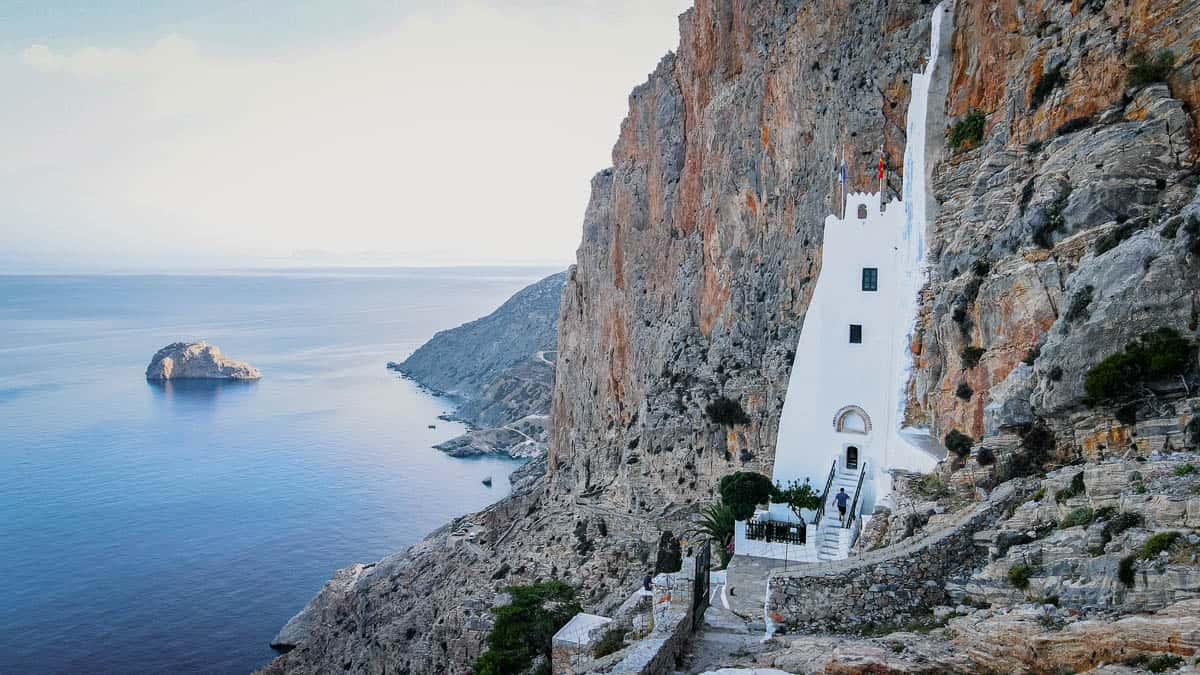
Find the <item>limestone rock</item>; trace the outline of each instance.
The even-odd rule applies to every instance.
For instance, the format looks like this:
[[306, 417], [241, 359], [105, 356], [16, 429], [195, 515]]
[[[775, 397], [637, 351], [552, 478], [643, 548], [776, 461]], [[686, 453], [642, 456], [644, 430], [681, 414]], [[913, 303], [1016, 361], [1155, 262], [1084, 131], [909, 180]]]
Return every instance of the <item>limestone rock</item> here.
[[250, 380], [259, 379], [261, 375], [260, 371], [246, 363], [230, 359], [221, 354], [217, 346], [201, 342], [179, 342], [170, 344], [156, 352], [146, 370], [146, 378], [150, 380], [207, 379]]

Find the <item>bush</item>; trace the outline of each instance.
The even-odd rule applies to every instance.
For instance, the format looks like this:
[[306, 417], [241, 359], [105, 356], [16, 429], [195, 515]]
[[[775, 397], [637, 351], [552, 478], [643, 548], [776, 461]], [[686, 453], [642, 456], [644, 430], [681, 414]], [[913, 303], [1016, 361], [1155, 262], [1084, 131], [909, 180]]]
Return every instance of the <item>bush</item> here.
[[944, 443], [947, 450], [960, 458], [965, 458], [969, 453], [971, 448], [974, 443], [974, 439], [962, 433], [956, 429], [952, 429], [944, 438]]
[[1076, 292], [1072, 299], [1066, 312], [1063, 318], [1069, 323], [1073, 323], [1082, 318], [1086, 317], [1088, 309], [1093, 299], [1094, 286], [1088, 285]]
[[956, 150], [961, 149], [970, 149], [980, 142], [983, 137], [986, 118], [985, 114], [977, 109], [971, 109], [952, 126], [949, 141], [951, 147]]
[[760, 473], [754, 472], [737, 472], [723, 477], [720, 481], [718, 490], [723, 503], [729, 507], [733, 513], [735, 520], [746, 520], [753, 516], [757, 505], [768, 502], [772, 497], [774, 490], [774, 486], [770, 478]]
[[969, 345], [964, 347], [960, 355], [962, 363], [964, 369], [971, 369], [978, 365], [979, 361], [986, 352], [986, 349], [981, 347]]
[[1137, 341], [1126, 346], [1125, 351], [1111, 355], [1089, 369], [1085, 377], [1086, 402], [1093, 403], [1123, 398], [1136, 393], [1145, 382], [1158, 380], [1185, 372], [1190, 364], [1195, 348], [1194, 344], [1173, 329], [1164, 327], [1141, 335]]
[[1143, 520], [1139, 514], [1126, 512], [1117, 514], [1107, 518], [1101, 534], [1101, 540], [1096, 547], [1092, 548], [1092, 553], [1098, 555], [1103, 553], [1106, 546], [1110, 542], [1117, 536], [1130, 528], [1138, 526], [1142, 524]]
[[1032, 91], [1030, 99], [1030, 112], [1038, 109], [1048, 96], [1057, 88], [1066, 82], [1066, 79], [1062, 72], [1062, 66], [1059, 66], [1042, 76]]
[[742, 407], [740, 403], [727, 397], [719, 397], [708, 404], [705, 409], [707, 416], [714, 422], [731, 427], [737, 425], [749, 424], [751, 420]]
[[1173, 472], [1175, 476], [1181, 477], [1191, 475], [1197, 472], [1196, 466], [1191, 463], [1187, 463], [1175, 468]]
[[986, 277], [989, 273], [991, 269], [991, 263], [985, 258], [978, 258], [972, 265], [972, 273], [979, 277]]
[[625, 640], [626, 631], [620, 627], [610, 629], [604, 632], [593, 648], [593, 658], [601, 658], [621, 650], [628, 645]]
[[934, 500], [951, 495], [952, 491], [945, 483], [943, 479], [938, 475], [932, 473], [923, 475], [914, 485], [914, 491], [919, 495], [925, 498]]
[[1134, 588], [1136, 578], [1135, 569], [1136, 555], [1131, 554], [1121, 558], [1118, 564], [1117, 577], [1127, 588]]
[[1064, 136], [1088, 128], [1092, 122], [1091, 118], [1087, 116], [1074, 118], [1065, 122], [1055, 129], [1056, 136]]
[[1036, 360], [1040, 355], [1040, 345], [1036, 345], [1028, 350], [1022, 362], [1029, 366], [1033, 366]]
[[1161, 673], [1178, 669], [1183, 663], [1183, 659], [1177, 655], [1171, 654], [1160, 654], [1146, 660], [1144, 666], [1150, 673]]
[[1134, 225], [1128, 223], [1118, 227], [1111, 231], [1099, 237], [1096, 241], [1094, 247], [1095, 255], [1100, 255], [1114, 248], [1122, 242], [1130, 237], [1135, 231]]
[[1058, 529], [1067, 529], [1071, 527], [1081, 526], [1086, 527], [1090, 525], [1094, 519], [1095, 515], [1093, 511], [1090, 507], [1080, 507], [1073, 510], [1059, 522]]
[[1115, 412], [1114, 415], [1117, 420], [1123, 424], [1128, 425], [1134, 425], [1137, 421], [1137, 404], [1129, 404], [1118, 408]]
[[511, 604], [491, 609], [497, 618], [487, 639], [488, 649], [475, 661], [474, 670], [478, 675], [500, 675], [524, 671], [530, 667], [538, 656], [543, 656], [549, 661], [551, 654], [551, 641], [554, 634], [583, 608], [576, 602], [574, 589], [560, 581], [554, 580], [525, 586], [512, 586], [505, 589], [512, 597]]
[[973, 390], [968, 383], [963, 382], [958, 385], [955, 392], [955, 395], [962, 400], [970, 400], [973, 394]]
[[994, 452], [988, 446], [982, 446], [976, 453], [976, 461], [982, 466], [990, 466], [994, 464], [996, 460]]
[[1033, 572], [1032, 568], [1024, 562], [1018, 562], [1011, 566], [1007, 573], [1008, 578], [1011, 584], [1016, 588], [1023, 590], [1027, 589]]
[[1176, 57], [1171, 51], [1163, 49], [1153, 55], [1140, 50], [1134, 53], [1127, 76], [1127, 82], [1129, 86], [1138, 88], [1166, 80], [1174, 68]]
[[1141, 549], [1139, 557], [1146, 560], [1152, 559], [1156, 557], [1161, 553], [1170, 549], [1180, 537], [1180, 533], [1176, 531], [1169, 531], [1155, 534], [1148, 538]]
[[1045, 497], [1046, 491], [1044, 487], [1041, 487], [1035, 492], [1031, 496], [1031, 501], [1039, 502]]
[[1055, 494], [1055, 502], [1061, 504], [1074, 497], [1086, 494], [1086, 487], [1084, 481], [1084, 475], [1082, 471], [1074, 476], [1068, 486], [1059, 490]]

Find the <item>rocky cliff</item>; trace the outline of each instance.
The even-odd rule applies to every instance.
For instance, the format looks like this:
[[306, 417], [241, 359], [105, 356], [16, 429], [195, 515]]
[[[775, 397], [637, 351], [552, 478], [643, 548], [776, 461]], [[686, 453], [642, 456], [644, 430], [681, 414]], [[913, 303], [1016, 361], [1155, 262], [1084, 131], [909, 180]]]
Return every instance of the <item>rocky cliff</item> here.
[[[304, 611], [280, 645], [295, 648], [270, 665], [269, 671], [444, 672], [478, 655], [497, 590], [510, 583], [557, 577], [580, 587], [586, 607], [603, 612], [641, 577], [661, 529], [683, 530], [699, 505], [710, 502], [718, 477], [736, 470], [769, 470], [799, 329], [821, 264], [821, 223], [834, 208], [834, 160], [845, 146], [852, 190], [869, 190], [880, 143], [888, 150], [888, 193], [901, 188], [908, 75], [920, 69], [934, 5], [918, 0], [849, 3], [838, 0], [701, 0], [680, 18], [680, 43], [633, 92], [610, 167], [594, 177], [577, 260], [562, 293], [547, 480], [525, 481], [512, 498], [456, 522], [405, 553], [339, 574]], [[1068, 1], [959, 3], [953, 19], [953, 53], [944, 115], [947, 134], [931, 147], [930, 282], [922, 293], [908, 416], [939, 433], [959, 428], [1002, 459], [1048, 445], [1027, 469], [1036, 473], [1061, 461], [1196, 445], [1190, 398], [1196, 379], [1149, 383], [1133, 405], [1083, 404], [1086, 370], [1148, 328], [1171, 327], [1194, 337], [1200, 298], [1195, 156], [1200, 3], [1177, 1]], [[727, 427], [705, 411], [718, 398], [736, 402], [750, 421]], [[1165, 48], [1175, 55], [1167, 68], [1134, 69]], [[947, 479], [971, 485], [977, 462]]]
[[388, 365], [432, 390], [461, 400], [454, 416], [478, 427], [496, 427], [531, 414], [545, 414], [548, 410], [554, 375], [554, 363], [558, 334], [559, 303], [566, 273], [562, 272], [545, 278], [519, 291], [489, 315], [455, 328], [439, 332], [401, 363]]

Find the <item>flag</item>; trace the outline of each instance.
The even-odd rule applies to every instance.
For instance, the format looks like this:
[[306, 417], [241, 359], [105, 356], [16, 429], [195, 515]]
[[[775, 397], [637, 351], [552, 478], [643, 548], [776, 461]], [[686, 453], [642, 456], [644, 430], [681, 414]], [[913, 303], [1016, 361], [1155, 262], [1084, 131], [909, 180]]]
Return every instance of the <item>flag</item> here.
[[844, 187], [847, 181], [847, 169], [844, 157], [843, 157], [840, 164], [839, 173], [839, 182], [844, 190]]
[[878, 178], [881, 182], [885, 177], [886, 168], [885, 161], [885, 155], [883, 146], [881, 144], [878, 166]]

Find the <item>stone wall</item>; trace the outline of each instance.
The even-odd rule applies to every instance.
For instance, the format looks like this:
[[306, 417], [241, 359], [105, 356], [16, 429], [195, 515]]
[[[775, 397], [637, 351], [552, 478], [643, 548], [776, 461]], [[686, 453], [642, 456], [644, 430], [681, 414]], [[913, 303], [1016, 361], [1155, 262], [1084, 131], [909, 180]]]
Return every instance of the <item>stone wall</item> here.
[[930, 612], [935, 605], [945, 604], [947, 597], [943, 584], [945, 579], [968, 574], [985, 561], [986, 549], [979, 549], [974, 540], [975, 533], [989, 528], [1005, 517], [1010, 508], [1035, 490], [1036, 481], [1014, 481], [1001, 486], [986, 500], [967, 512], [951, 526], [931, 535], [859, 557], [795, 570], [773, 572], [768, 582], [767, 612], [770, 620], [789, 629], [827, 630], [900, 623]]

